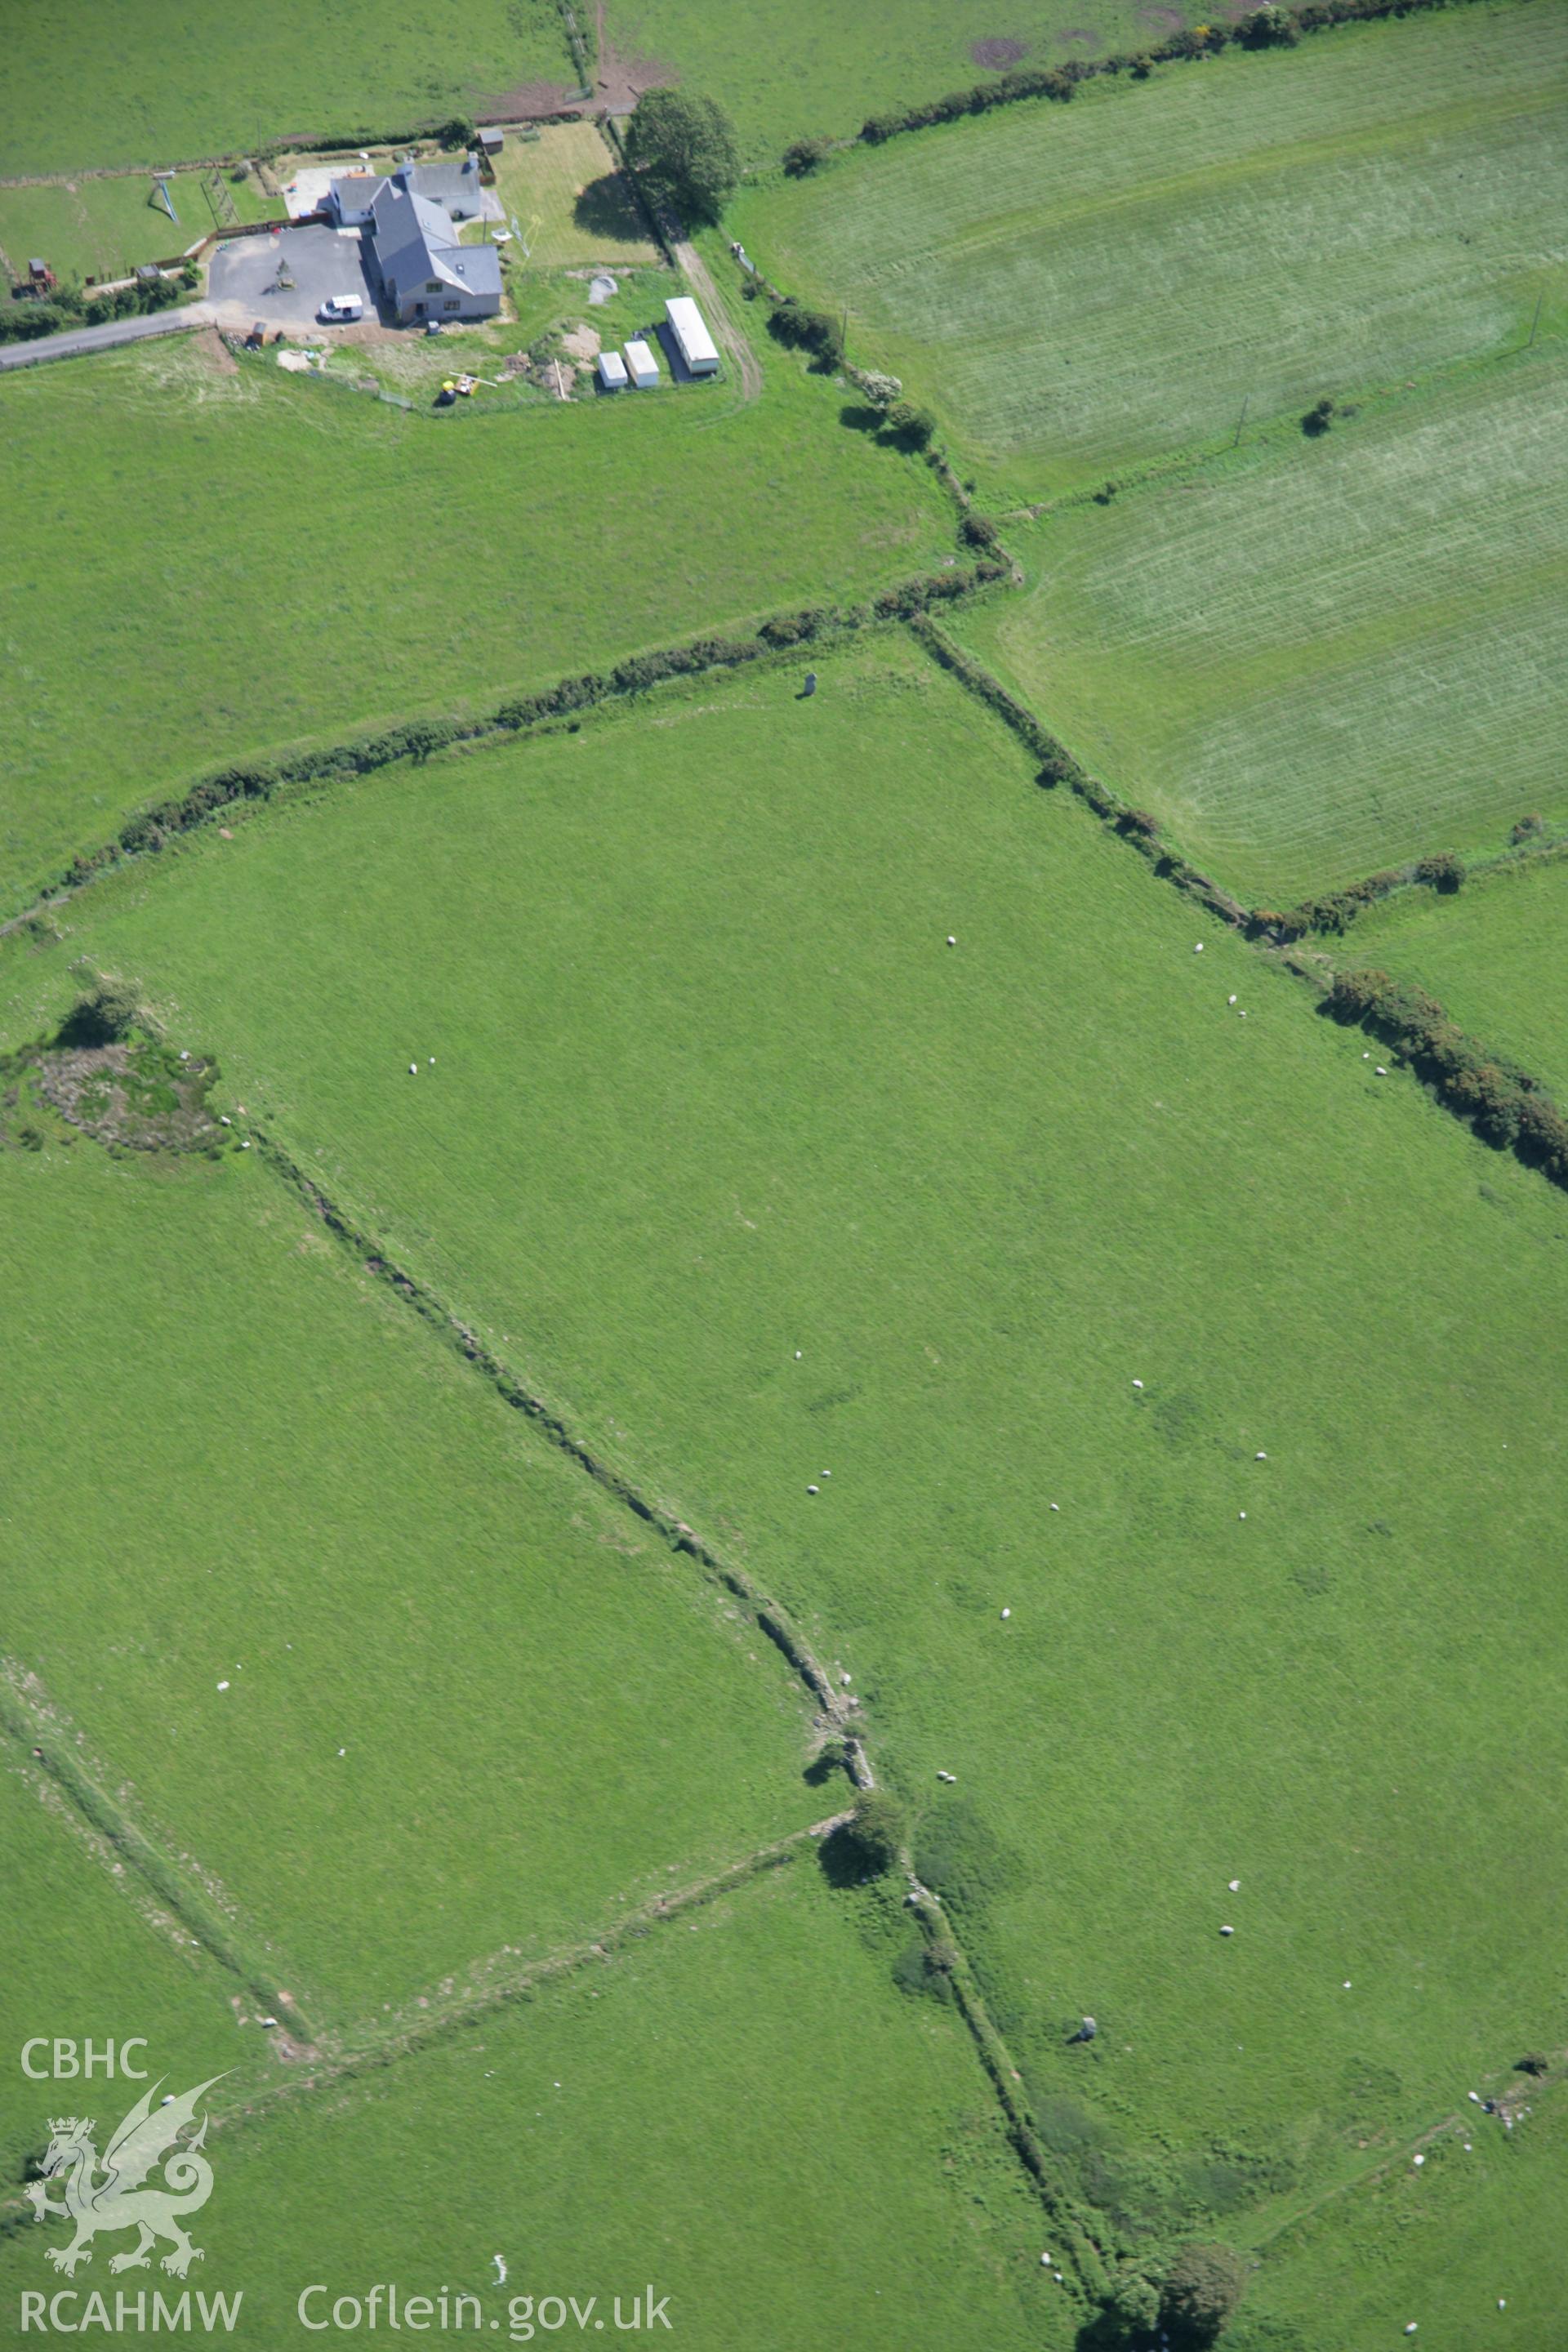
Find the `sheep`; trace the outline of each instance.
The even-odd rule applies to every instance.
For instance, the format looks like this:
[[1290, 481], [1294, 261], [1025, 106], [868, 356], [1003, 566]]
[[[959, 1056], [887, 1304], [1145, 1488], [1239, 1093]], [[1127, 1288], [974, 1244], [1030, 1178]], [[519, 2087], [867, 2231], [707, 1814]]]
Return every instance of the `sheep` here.
[[1002, 1608], [1000, 1614], [1003, 1621], [1010, 1620], [1011, 1612], [1010, 1607], [1005, 1606]]
[[418, 1075], [418, 1066], [416, 1062], [412, 1062], [409, 1066], [409, 1075]]
[[957, 1776], [949, 1771], [939, 1768], [936, 1776], [940, 1781], [948, 1784], [955, 1784]]
[[947, 935], [947, 943], [950, 947], [955, 947], [957, 943], [955, 935]]
[[1233, 1926], [1229, 1924], [1221, 1924], [1219, 1931], [1222, 1937], [1229, 1937], [1234, 1936], [1235, 1930]]

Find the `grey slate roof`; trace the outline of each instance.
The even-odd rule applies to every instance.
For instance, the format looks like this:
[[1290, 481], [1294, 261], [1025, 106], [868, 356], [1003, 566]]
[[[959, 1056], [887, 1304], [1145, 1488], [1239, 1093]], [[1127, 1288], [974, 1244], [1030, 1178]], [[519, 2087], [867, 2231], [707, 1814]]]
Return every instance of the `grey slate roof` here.
[[387, 180], [378, 191], [371, 207], [377, 263], [384, 280], [396, 288], [400, 298], [432, 280], [472, 294], [500, 294], [500, 256], [492, 246], [459, 246], [447, 212], [439, 202]]

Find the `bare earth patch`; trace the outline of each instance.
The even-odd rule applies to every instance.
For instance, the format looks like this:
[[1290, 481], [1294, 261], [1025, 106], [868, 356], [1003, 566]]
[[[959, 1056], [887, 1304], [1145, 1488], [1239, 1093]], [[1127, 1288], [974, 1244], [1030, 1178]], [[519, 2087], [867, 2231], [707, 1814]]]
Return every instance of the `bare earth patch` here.
[[476, 118], [479, 122], [543, 120], [572, 107], [578, 100], [575, 87], [544, 81], [534, 81], [515, 86], [508, 90], [480, 95], [474, 102]]
[[1028, 44], [1011, 37], [991, 37], [971, 43], [969, 53], [972, 62], [985, 70], [1002, 71], [1020, 62], [1027, 55]]
[[[1098, 51], [1105, 46], [1104, 37], [1098, 28], [1088, 26], [1073, 26], [1059, 29], [1055, 37], [1060, 44], [1090, 51]], [[1242, 5], [1251, 5], [1251, 0], [1242, 0]]]
[[597, 102], [614, 114], [631, 110], [643, 91], [650, 88], [678, 85], [682, 78], [679, 68], [665, 61], [640, 58], [619, 50], [607, 37], [604, 0], [598, 0], [596, 21], [598, 72], [595, 87]]

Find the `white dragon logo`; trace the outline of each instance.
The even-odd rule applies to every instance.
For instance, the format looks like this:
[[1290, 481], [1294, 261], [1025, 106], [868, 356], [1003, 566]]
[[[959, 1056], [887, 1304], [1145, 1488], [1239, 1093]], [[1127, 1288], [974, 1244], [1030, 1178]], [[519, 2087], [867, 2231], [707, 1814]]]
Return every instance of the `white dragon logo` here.
[[[47, 2249], [48, 2261], [69, 2276], [91, 2259], [90, 2240], [100, 2231], [138, 2229], [137, 2246], [110, 2259], [112, 2273], [149, 2266], [151, 2251], [160, 2239], [171, 2240], [174, 2251], [163, 2258], [163, 2270], [184, 2278], [192, 2262], [204, 2258], [182, 2227], [182, 2217], [198, 2211], [212, 2192], [213, 2174], [203, 2149], [208, 2118], [184, 2147], [177, 2146], [179, 2134], [193, 2121], [198, 2102], [220, 2075], [153, 2109], [157, 2082], [144, 2094], [117, 2128], [101, 2160], [92, 2141], [93, 2119], [74, 2117], [50, 2118], [50, 2141], [36, 2179], [26, 2189], [37, 2220], [63, 2219], [75, 2223], [75, 2235], [69, 2246]], [[64, 2175], [64, 2203], [49, 2202], [47, 2184]], [[142, 2188], [148, 2172], [163, 2158], [163, 2187]]]

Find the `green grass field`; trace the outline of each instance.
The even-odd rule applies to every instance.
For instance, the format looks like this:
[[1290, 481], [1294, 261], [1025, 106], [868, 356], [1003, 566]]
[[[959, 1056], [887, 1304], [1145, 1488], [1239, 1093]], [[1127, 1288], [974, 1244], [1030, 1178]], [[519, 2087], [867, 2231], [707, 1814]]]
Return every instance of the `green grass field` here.
[[[0, 1780], [0, 1865], [11, 1898], [0, 1909], [0, 2025], [7, 2055], [6, 2097], [0, 2108], [0, 2210], [11, 2202], [25, 2153], [47, 2138], [47, 2115], [83, 2090], [23, 2077], [23, 2045], [37, 2034], [90, 2037], [97, 2048], [137, 2033], [148, 2037], [149, 2053], [132, 2061], [159, 2071], [170, 2062], [191, 2068], [191, 2081], [202, 2080], [256, 2054], [227, 2004], [231, 1984], [213, 1959], [195, 1951], [153, 1901], [135, 1906], [111, 1848], [85, 1831], [44, 1780], [26, 1777], [26, 1752], [7, 1741]], [[106, 2103], [115, 2095], [100, 2072], [93, 2080], [92, 2096]], [[26, 1888], [47, 1888], [47, 1901], [22, 1904], [16, 1897]], [[33, 2052], [29, 2064], [51, 2063], [48, 2053]]]
[[1568, 191], [1568, 16], [1533, 1], [1333, 33], [1284, 52], [1164, 68], [1146, 83], [1095, 83], [1068, 108], [1042, 102], [856, 152], [810, 181], [773, 183], [733, 206], [734, 231], [764, 270], [786, 289], [849, 311], [851, 357], [891, 370], [936, 411], [957, 449], [1005, 497], [1036, 500], [1164, 456], [1227, 442], [1246, 410], [1250, 423], [1523, 342], [1541, 294], [1559, 318], [1568, 295], [1556, 226]]
[[1251, 903], [1279, 905], [1431, 848], [1489, 846], [1527, 809], [1564, 810], [1568, 719], [1560, 688], [1568, 645], [1564, 533], [1568, 527], [1568, 364], [1560, 342], [1492, 369], [1464, 373], [1429, 392], [1372, 406], [1315, 442], [1295, 434], [1098, 505], [1088, 501], [1010, 535], [1034, 576], [1030, 592], [965, 618], [965, 638], [1014, 681], [1086, 762], [1163, 822], [1186, 852]]
[[405, 10], [393, 19], [365, 0], [341, 0], [329, 11], [287, 0], [262, 8], [253, 0], [199, 0], [176, 25], [155, 7], [128, 11], [108, 0], [41, 0], [41, 5], [7, 12], [0, 92], [0, 162], [13, 176], [142, 163], [152, 166], [245, 152], [287, 136], [397, 132], [458, 110], [496, 105], [531, 84], [575, 88], [576, 73], [552, 0], [478, 0], [456, 20]]
[[[610, 1460], [768, 1581], [864, 1696], [883, 1764], [938, 1829], [954, 1801], [978, 1821], [961, 1922], [1062, 2151], [1096, 2135], [1099, 2192], [1143, 2229], [1226, 2201], [1228, 2235], [1262, 2231], [1276, 2196], [1339, 2185], [1563, 2026], [1548, 1924], [1559, 1835], [1548, 1792], [1563, 1762], [1554, 1557], [1563, 1308], [1547, 1189], [1477, 1145], [1407, 1082], [1379, 1082], [1291, 982], [1222, 935], [1194, 957], [1193, 914], [1066, 795], [1042, 796], [1013, 742], [902, 643], [879, 641], [828, 663], [811, 703], [789, 669], [668, 698], [580, 734], [351, 788], [125, 877], [67, 911], [64, 946], [25, 964], [30, 1017], [55, 1003], [75, 953], [141, 976], [172, 1023], [221, 1041], [235, 1086]], [[400, 1065], [416, 1029], [440, 1064], [416, 1105]], [[1091, 2053], [1062, 2046], [1083, 2009], [1102, 2025]]]
[[772, 1645], [729, 1623], [702, 1583], [511, 1413], [384, 1288], [348, 1265], [255, 1153], [160, 1169], [81, 1142], [0, 1153], [8, 1328], [1, 1507], [13, 1548], [5, 1643], [79, 1736], [102, 1787], [121, 1790], [142, 1828], [224, 1890], [243, 1943], [328, 2032], [467, 1975], [506, 1945], [527, 1958], [605, 1923], [623, 1904], [727, 1862], [830, 1809], [801, 1784], [805, 1707]]
[[697, 0], [614, 0], [604, 19], [605, 37], [616, 56], [635, 68], [638, 84], [667, 79], [716, 97], [734, 119], [749, 167], [773, 164], [791, 140], [808, 134], [851, 138], [871, 112], [917, 103], [984, 81], [1013, 62], [1051, 66], [1111, 52], [1136, 52], [1180, 24], [1202, 21], [1199, 9], [1144, 6], [1136, 0], [1103, 0], [1085, 12], [1058, 7], [1048, 21], [1037, 13], [1009, 16], [983, 0], [943, 5], [941, 0], [905, 0], [888, 12], [835, 7], [829, 0], [749, 0], [744, 10], [716, 10]]
[[[652, 2283], [672, 2339], [709, 2352], [764, 2344], [789, 2352], [841, 2339], [891, 2352], [929, 2342], [963, 2352], [1066, 2352], [1081, 2308], [1040, 2269], [1043, 2225], [994, 2119], [984, 2081], [952, 2012], [893, 1989], [876, 1927], [863, 1934], [806, 1862], [662, 1928], [529, 2001], [387, 2070], [340, 2080], [216, 2130], [209, 2143], [216, 2185], [200, 2223], [205, 2255], [190, 2285], [246, 2294], [238, 2334], [272, 2346], [311, 2341], [295, 2315], [300, 2291], [315, 2281], [362, 2298], [373, 2281], [397, 2281], [402, 2294], [475, 2294], [500, 2342], [550, 2342], [554, 2320], [531, 2321], [528, 2308], [552, 2294], [595, 2305], [606, 2341]], [[20, 2289], [58, 2284], [38, 2248], [62, 2239], [30, 2223], [0, 2253], [7, 2319]], [[254, 2091], [243, 2074], [213, 2095], [220, 2116]], [[510, 2273], [502, 2290], [491, 2258], [500, 2250]]]
[[496, 189], [524, 245], [531, 267], [543, 268], [595, 262], [649, 264], [659, 259], [640, 216], [617, 174], [614, 155], [595, 125], [585, 122], [544, 127], [535, 140], [526, 142], [510, 133], [495, 166]]
[[1568, 2181], [1568, 2103], [1549, 2092], [1532, 2102], [1528, 2122], [1508, 2136], [1485, 2122], [1468, 2135], [1458, 2131], [1429, 2147], [1425, 2166], [1394, 2165], [1354, 2196], [1333, 2200], [1280, 2242], [1225, 2343], [1236, 2352], [1306, 2352], [1321, 2343], [1324, 2311], [1332, 2313], [1333, 2343], [1340, 2352], [1378, 2352], [1399, 2342], [1413, 2317], [1420, 2337], [1467, 2347], [1502, 2342], [1523, 2352], [1556, 2352], [1568, 2294], [1568, 2254], [1558, 2222]]
[[0, 772], [0, 910], [13, 909], [78, 848], [112, 834], [128, 811], [240, 754], [427, 711], [492, 708], [507, 693], [702, 631], [741, 627], [782, 606], [863, 593], [926, 568], [952, 543], [952, 513], [924, 467], [843, 430], [831, 388], [805, 377], [797, 362], [770, 352], [762, 398], [748, 405], [727, 385], [688, 399], [545, 405], [496, 415], [408, 414], [258, 364], [224, 375], [201, 351], [167, 346], [22, 373], [0, 382], [0, 508], [9, 520], [0, 567], [0, 629], [9, 661], [8, 733]]
[[[23, 278], [32, 256], [44, 257], [60, 279], [118, 278], [148, 261], [174, 259], [229, 217], [221, 199], [210, 191], [211, 173], [177, 174], [169, 186], [178, 221], [172, 221], [153, 197], [150, 177], [89, 179], [65, 184], [0, 187], [0, 256], [13, 280]], [[283, 205], [266, 197], [253, 179], [236, 183], [224, 174], [222, 186], [239, 222], [283, 216]]]
[[1413, 982], [1440, 999], [1455, 1020], [1491, 1048], [1523, 1065], [1563, 1102], [1568, 1102], [1568, 867], [1559, 861], [1520, 865], [1470, 883], [1458, 897], [1438, 898], [1426, 891], [1405, 894], [1377, 909], [1332, 947], [1338, 962], [1385, 966], [1403, 981]]

